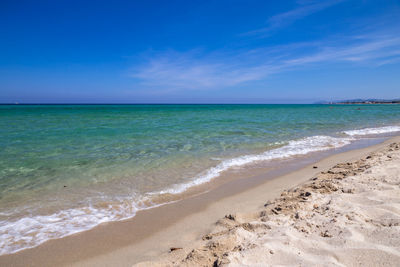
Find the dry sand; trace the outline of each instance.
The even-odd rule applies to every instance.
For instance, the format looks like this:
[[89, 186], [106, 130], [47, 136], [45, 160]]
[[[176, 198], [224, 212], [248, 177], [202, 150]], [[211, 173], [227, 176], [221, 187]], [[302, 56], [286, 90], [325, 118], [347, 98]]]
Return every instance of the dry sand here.
[[321, 172], [302, 185], [283, 192], [275, 200], [266, 202], [262, 208], [256, 212], [228, 214], [217, 222], [214, 230], [203, 237], [202, 244], [189, 252], [185, 248], [175, 250], [158, 262], [143, 262], [135, 266], [269, 266], [274, 265], [319, 266], [400, 266], [400, 142], [395, 142], [382, 148], [359, 160], [337, 164], [325, 172]]

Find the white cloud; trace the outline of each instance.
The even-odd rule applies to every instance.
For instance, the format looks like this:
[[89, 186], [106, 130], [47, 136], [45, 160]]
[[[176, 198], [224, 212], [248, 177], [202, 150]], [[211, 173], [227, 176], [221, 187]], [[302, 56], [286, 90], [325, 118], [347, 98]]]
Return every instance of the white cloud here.
[[257, 66], [253, 67], [246, 67], [232, 61], [228, 63], [221, 59], [217, 59], [208, 57], [203, 58], [192, 53], [184, 53], [168, 52], [160, 56], [152, 59], [143, 65], [135, 69], [132, 76], [141, 80], [144, 85], [153, 86], [164, 86], [176, 88], [184, 88], [188, 89], [195, 88], [208, 88], [232, 86], [241, 83], [260, 79], [265, 74], [256, 70]]
[[253, 30], [244, 34], [245, 35], [262, 35], [271, 31], [291, 24], [298, 20], [302, 19], [310, 15], [326, 9], [343, 1], [344, 0], [326, 0], [322, 1], [303, 1], [299, 2], [300, 5], [294, 9], [273, 16], [268, 19], [268, 25], [265, 27], [259, 29]]
[[366, 36], [348, 37], [346, 38], [307, 43], [296, 43], [288, 45], [260, 48], [247, 51], [237, 51], [233, 53], [216, 52], [207, 54], [198, 51], [185, 53], [169, 52], [154, 56], [143, 64], [135, 67], [131, 76], [139, 79], [142, 86], [167, 90], [190, 90], [213, 89], [236, 86], [240, 84], [262, 80], [272, 74], [310, 65], [337, 62], [347, 62], [353, 64], [368, 63], [369, 66], [378, 66], [395, 62], [400, 54], [400, 36], [371, 34]]

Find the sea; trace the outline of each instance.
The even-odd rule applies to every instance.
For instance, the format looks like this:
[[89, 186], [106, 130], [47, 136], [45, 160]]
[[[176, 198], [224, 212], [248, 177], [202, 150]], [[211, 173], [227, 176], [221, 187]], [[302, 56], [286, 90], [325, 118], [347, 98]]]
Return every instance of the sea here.
[[322, 151], [333, 151], [350, 145], [359, 140], [388, 136], [400, 133], [400, 105], [378, 105], [0, 105], [0, 255], [14, 253], [23, 249], [34, 247], [48, 240], [62, 237], [90, 229], [100, 224], [134, 217], [138, 211], [177, 201], [190, 189], [212, 182], [231, 169], [246, 169], [281, 160], [304, 157]]

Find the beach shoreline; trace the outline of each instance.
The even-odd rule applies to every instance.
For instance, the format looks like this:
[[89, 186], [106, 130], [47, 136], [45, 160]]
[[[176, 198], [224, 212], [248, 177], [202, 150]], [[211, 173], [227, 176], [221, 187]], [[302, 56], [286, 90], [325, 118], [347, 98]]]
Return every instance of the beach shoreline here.
[[[303, 183], [312, 176], [331, 167], [335, 164], [359, 158], [398, 139], [400, 137], [393, 137], [382, 143], [360, 149], [352, 150], [328, 156], [317, 162], [308, 162], [309, 164], [299, 169], [295, 167], [288, 172], [270, 171], [268, 177], [261, 175], [252, 179], [241, 179], [235, 180], [230, 184], [225, 184], [205, 193], [188, 198], [178, 202], [140, 212], [133, 219], [101, 225], [91, 230], [63, 238], [49, 241], [37, 247], [21, 251], [14, 254], [0, 256], [0, 263], [5, 265], [22, 266], [28, 262], [35, 266], [67, 265], [88, 266], [107, 266], [117, 264], [121, 266], [129, 266], [134, 263], [162, 257], [166, 254], [171, 247], [182, 247], [186, 250], [192, 249], [201, 242], [201, 237], [212, 230], [215, 222], [226, 214], [242, 211], [256, 210], [265, 201], [277, 197], [281, 191]], [[249, 186], [251, 180], [255, 181], [253, 185]], [[313, 165], [317, 165], [318, 169], [314, 169]]]
[[282, 191], [279, 197], [268, 201], [256, 212], [245, 212], [229, 214], [217, 221], [213, 230], [202, 238], [203, 242], [192, 250], [175, 249], [161, 260], [144, 262], [134, 265], [138, 267], [145, 266], [272, 266], [276, 265], [323, 266], [397, 266], [400, 259], [400, 149], [400, 139], [398, 138], [385, 146], [375, 150], [364, 157], [336, 164], [327, 171], [320, 172], [303, 184]]

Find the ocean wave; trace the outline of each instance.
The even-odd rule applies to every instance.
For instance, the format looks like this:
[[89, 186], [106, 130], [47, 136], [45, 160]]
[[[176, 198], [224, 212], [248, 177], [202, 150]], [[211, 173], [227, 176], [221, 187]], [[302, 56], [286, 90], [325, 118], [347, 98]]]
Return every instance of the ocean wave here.
[[135, 201], [124, 199], [112, 204], [102, 205], [107, 207], [100, 208], [89, 205], [81, 208], [69, 209], [58, 212], [51, 215], [42, 215], [27, 217], [14, 221], [0, 221], [0, 255], [15, 253], [21, 250], [35, 247], [49, 240], [60, 238], [91, 229], [98, 225], [108, 222], [125, 220], [134, 217], [139, 210], [145, 210], [176, 202], [171, 201], [160, 204], [152, 204], [148, 206], [141, 203], [148, 199], [145, 197], [140, 201]]
[[355, 130], [344, 131], [343, 133], [344, 133], [350, 136], [358, 136], [369, 135], [382, 134], [386, 133], [399, 132], [400, 130], [400, 126], [385, 126], [383, 127], [371, 128], [367, 128]]
[[276, 159], [283, 159], [299, 155], [304, 155], [313, 152], [323, 151], [328, 149], [337, 148], [350, 144], [353, 138], [339, 138], [327, 136], [311, 136], [313, 137], [308, 137], [298, 140], [294, 140], [290, 141], [285, 145], [279, 148], [273, 149], [260, 154], [251, 155], [247, 155], [231, 159], [225, 160], [216, 166], [207, 170], [206, 172], [196, 177], [189, 182], [176, 185], [168, 189], [153, 194], [179, 194], [195, 186], [206, 183], [219, 176], [223, 172], [229, 169], [246, 165], [262, 161], [266, 161]]
[[115, 221], [119, 220], [128, 216], [133, 217], [138, 209], [135, 205], [127, 205], [120, 204], [117, 209], [110, 207], [101, 209], [90, 206], [74, 209], [63, 210], [51, 215], [41, 215], [22, 218], [16, 221], [0, 221], [0, 255], [14, 253], [23, 249], [34, 247], [48, 240], [52, 239], [59, 238], [90, 229], [104, 222]]

